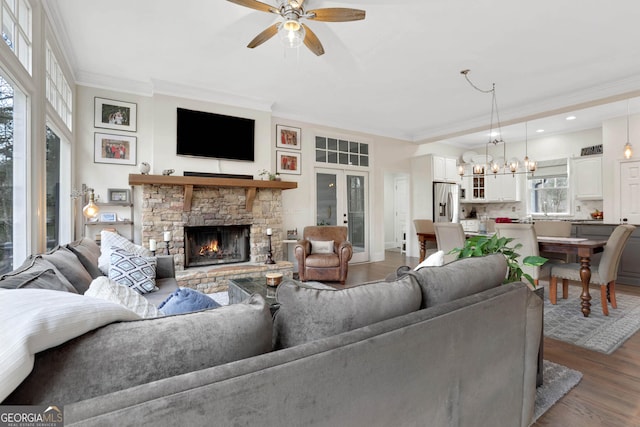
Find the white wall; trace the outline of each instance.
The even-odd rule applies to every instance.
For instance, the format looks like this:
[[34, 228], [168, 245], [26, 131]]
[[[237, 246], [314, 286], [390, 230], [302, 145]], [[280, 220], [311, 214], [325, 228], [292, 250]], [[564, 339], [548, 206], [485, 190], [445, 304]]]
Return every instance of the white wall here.
[[[159, 94], [144, 96], [82, 86], [78, 86], [78, 93], [76, 102], [77, 120], [75, 153], [77, 169], [75, 186], [79, 187], [83, 183], [94, 188], [102, 200], [106, 199], [108, 188], [128, 188], [128, 174], [139, 173], [138, 167], [93, 163], [94, 132], [113, 133], [137, 137], [137, 163], [144, 161], [150, 163], [153, 174], [159, 174], [165, 169], [175, 169], [175, 175], [182, 175], [183, 171], [217, 172], [257, 175], [261, 169], [276, 170], [275, 128], [277, 123], [301, 128], [301, 175], [283, 175], [282, 179], [299, 183], [297, 189], [283, 191], [283, 232], [296, 227], [301, 234], [303, 227], [315, 223], [315, 206], [314, 171], [316, 166], [314, 149], [316, 135], [344, 138], [369, 144], [370, 151], [369, 182], [370, 189], [369, 212], [370, 260], [377, 261], [384, 259], [385, 224], [384, 219], [385, 198], [384, 173], [408, 173], [410, 158], [418, 147], [408, 142], [308, 123], [273, 117], [269, 112], [218, 104], [204, 101]], [[256, 120], [255, 162], [242, 162], [181, 157], [175, 155], [176, 116], [177, 107], [250, 118]], [[121, 132], [93, 127], [94, 96], [116, 100], [137, 103], [137, 132]], [[136, 222], [134, 241], [140, 242], [141, 192], [135, 191], [135, 205], [134, 218]], [[212, 136], [203, 136], [203, 143], [219, 142]], [[317, 164], [322, 168], [329, 165]]]
[[[106, 201], [108, 188], [128, 188], [128, 175], [139, 173], [138, 165], [132, 166], [94, 163], [94, 134], [98, 132], [133, 136], [137, 138], [136, 164], [145, 161], [151, 164], [151, 173], [160, 174], [165, 169], [175, 169], [175, 175], [181, 175], [185, 171], [236, 173], [257, 176], [259, 169], [268, 168], [272, 162], [271, 141], [271, 116], [267, 112], [220, 105], [213, 103], [163, 95], [145, 96], [106, 90], [83, 86], [77, 86], [76, 111], [76, 129], [74, 153], [76, 157], [75, 187], [79, 188], [83, 183], [94, 188], [101, 201]], [[255, 133], [256, 137], [256, 162], [241, 162], [175, 156], [176, 122], [176, 107], [178, 107], [250, 118], [256, 121]], [[137, 132], [124, 132], [94, 127], [94, 97], [137, 103]], [[141, 228], [141, 191], [134, 191], [134, 218], [135, 224], [134, 241], [140, 242]], [[129, 217], [128, 209], [108, 208], [123, 216]], [[213, 136], [203, 136], [203, 143], [220, 143]]]
[[[385, 173], [407, 173], [409, 169], [409, 160], [417, 148], [414, 144], [402, 141], [365, 133], [353, 132], [335, 128], [281, 118], [272, 117], [272, 134], [275, 140], [275, 130], [277, 124], [301, 128], [302, 175], [283, 175], [283, 179], [298, 182], [298, 189], [283, 191], [283, 224], [286, 229], [297, 228], [300, 234], [305, 225], [315, 225], [315, 168], [331, 168], [329, 164], [315, 162], [315, 136], [335, 137], [369, 144], [370, 155], [369, 176], [370, 195], [369, 204], [369, 243], [370, 261], [379, 261], [384, 259], [385, 231], [385, 202], [392, 203], [393, 195], [387, 195], [385, 188]], [[363, 168], [354, 168], [354, 170], [368, 170]], [[275, 141], [271, 145], [275, 152]], [[275, 161], [271, 169], [275, 169]]]

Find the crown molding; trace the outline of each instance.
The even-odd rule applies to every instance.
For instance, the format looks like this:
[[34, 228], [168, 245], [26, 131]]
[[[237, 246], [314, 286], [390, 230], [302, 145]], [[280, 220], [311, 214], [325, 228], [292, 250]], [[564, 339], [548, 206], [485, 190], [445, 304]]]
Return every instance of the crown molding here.
[[[603, 84], [584, 90], [561, 94], [536, 103], [532, 103], [518, 107], [500, 111], [501, 117], [501, 126], [506, 126], [564, 113], [573, 112], [583, 109], [636, 97], [640, 97], [640, 77], [633, 76], [629, 78]], [[447, 125], [431, 128], [418, 133], [414, 136], [413, 141], [419, 143], [426, 143], [440, 141], [469, 134], [488, 130], [490, 126], [487, 117], [482, 118], [476, 117], [465, 121], [460, 125]]]
[[269, 100], [247, 96], [241, 96], [202, 88], [188, 85], [165, 81], [152, 79], [151, 82], [153, 90], [153, 94], [159, 94], [185, 98], [216, 103], [241, 108], [251, 109], [271, 113], [274, 102]]

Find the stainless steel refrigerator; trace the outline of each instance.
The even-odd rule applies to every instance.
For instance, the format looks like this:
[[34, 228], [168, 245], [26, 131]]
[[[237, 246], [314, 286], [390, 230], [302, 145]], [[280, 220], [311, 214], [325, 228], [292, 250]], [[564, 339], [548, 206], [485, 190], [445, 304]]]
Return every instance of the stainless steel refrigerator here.
[[433, 182], [433, 218], [434, 222], [459, 222], [460, 198], [460, 186], [457, 184], [437, 182]]

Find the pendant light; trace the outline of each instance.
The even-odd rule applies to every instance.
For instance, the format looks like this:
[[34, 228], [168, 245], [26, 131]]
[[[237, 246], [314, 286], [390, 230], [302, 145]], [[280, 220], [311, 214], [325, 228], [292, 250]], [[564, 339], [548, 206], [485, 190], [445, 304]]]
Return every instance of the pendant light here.
[[84, 216], [88, 219], [91, 219], [96, 217], [99, 212], [99, 208], [95, 203], [94, 189], [88, 189], [89, 192], [90, 190], [89, 200], [88, 204], [84, 207], [82, 211]]
[[629, 159], [633, 156], [632, 147], [629, 141], [629, 118], [630, 120], [629, 113], [629, 101], [627, 98], [627, 120], [626, 124], [627, 128], [627, 141], [624, 147], [624, 153], [623, 151], [624, 157], [625, 159]]
[[528, 157], [528, 122], [525, 122], [525, 151], [524, 164], [525, 172], [534, 172], [536, 169], [536, 162]]

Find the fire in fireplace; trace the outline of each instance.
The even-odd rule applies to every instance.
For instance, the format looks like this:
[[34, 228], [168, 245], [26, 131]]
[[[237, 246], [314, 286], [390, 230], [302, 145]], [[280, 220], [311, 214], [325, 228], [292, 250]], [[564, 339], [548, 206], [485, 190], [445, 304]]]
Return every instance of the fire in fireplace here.
[[231, 225], [229, 226], [197, 226], [185, 227], [185, 267], [245, 262], [250, 260], [250, 225]]

